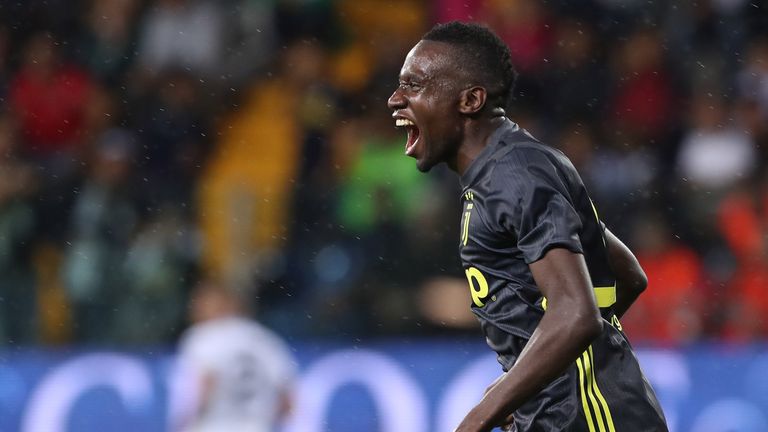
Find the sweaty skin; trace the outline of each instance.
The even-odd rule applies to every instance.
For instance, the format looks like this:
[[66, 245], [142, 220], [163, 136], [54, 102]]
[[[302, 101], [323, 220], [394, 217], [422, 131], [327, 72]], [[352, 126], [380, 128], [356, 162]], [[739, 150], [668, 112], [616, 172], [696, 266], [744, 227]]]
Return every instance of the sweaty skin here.
[[[562, 248], [553, 248], [529, 267], [542, 294], [551, 301], [538, 326], [513, 367], [491, 386], [479, 404], [472, 408], [455, 432], [483, 432], [510, 422], [512, 413], [554, 379], [565, 371], [602, 331], [602, 321], [583, 256]], [[487, 105], [488, 95], [487, 89], [473, 80], [471, 72], [465, 70], [456, 61], [456, 47], [446, 43], [421, 40], [408, 54], [400, 73], [399, 85], [387, 102], [394, 119], [409, 119], [418, 130], [410, 130], [406, 153], [417, 160], [417, 168], [425, 172], [443, 161], [460, 176], [485, 147], [489, 137], [504, 120], [504, 107]], [[611, 234], [606, 232], [611, 264], [617, 271], [618, 310], [623, 314], [644, 287], [644, 276], [631, 252]]]
[[[455, 172], [462, 173], [486, 145], [487, 138], [504, 120], [504, 110], [500, 107], [485, 107], [487, 91], [471, 79], [470, 74], [452, 63], [451, 53], [455, 48], [447, 43], [431, 41], [420, 41], [408, 54], [400, 73], [398, 86], [388, 101], [389, 108], [393, 110], [393, 119], [404, 118], [414, 122], [419, 136], [414, 148], [409, 156], [416, 158], [418, 169], [424, 173], [436, 165], [444, 161]], [[482, 119], [470, 117], [482, 113]]]
[[558, 376], [564, 372], [601, 332], [603, 323], [596, 303], [583, 256], [560, 248], [549, 250], [542, 259], [530, 265], [536, 284], [549, 301], [547, 309], [537, 328], [523, 350], [514, 366], [509, 370], [470, 412], [456, 430], [458, 432], [479, 431], [490, 431], [495, 427], [505, 424], [507, 416]]
[[617, 302], [614, 306], [614, 311], [618, 318], [622, 317], [637, 298], [647, 288], [648, 280], [637, 259], [627, 246], [612, 233], [606, 229], [605, 234], [609, 263], [616, 277]]

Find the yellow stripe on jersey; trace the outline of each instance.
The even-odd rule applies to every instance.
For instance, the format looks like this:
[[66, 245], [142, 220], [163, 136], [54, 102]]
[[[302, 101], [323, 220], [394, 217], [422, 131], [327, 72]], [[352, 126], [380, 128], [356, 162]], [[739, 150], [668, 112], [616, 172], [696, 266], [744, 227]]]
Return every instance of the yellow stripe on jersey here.
[[601, 287], [594, 287], [595, 297], [599, 308], [606, 308], [611, 306], [616, 303], [616, 288], [614, 284], [613, 286]]
[[[594, 287], [594, 291], [597, 305], [600, 308], [606, 308], [611, 306], [616, 303], [616, 290], [615, 286], [603, 287]], [[542, 309], [547, 310], [547, 301], [546, 297], [543, 297], [541, 305]]]
[[600, 432], [606, 432], [606, 430], [601, 411], [593, 390], [595, 386], [594, 381], [594, 371], [587, 350], [582, 355], [581, 359], [584, 366], [584, 372], [586, 384], [586, 392], [591, 403], [591, 406], [594, 411], [597, 425]]
[[587, 401], [587, 397], [585, 391], [585, 380], [584, 371], [580, 357], [576, 362], [579, 374], [579, 382], [580, 394], [585, 417], [586, 419], [589, 432], [596, 432], [592, 417], [592, 415]]
[[[611, 413], [606, 401], [603, 396], [598, 386], [595, 377], [594, 368], [593, 366], [592, 370], [592, 382], [595, 394], [600, 402], [606, 417], [606, 422], [608, 426], [609, 432], [616, 432], [613, 422]], [[592, 346], [590, 345], [588, 349], [589, 358], [592, 364], [594, 366], [594, 358]]]
[[588, 428], [590, 432], [598, 432], [595, 428], [595, 423], [599, 432], [616, 432], [610, 409], [597, 384], [594, 363], [594, 357], [592, 345], [576, 360], [579, 375], [580, 393], [585, 416]]
[[594, 206], [594, 202], [590, 199], [590, 203], [593, 210], [593, 212], [597, 221], [599, 222], [599, 217], [598, 212], [595, 205]]

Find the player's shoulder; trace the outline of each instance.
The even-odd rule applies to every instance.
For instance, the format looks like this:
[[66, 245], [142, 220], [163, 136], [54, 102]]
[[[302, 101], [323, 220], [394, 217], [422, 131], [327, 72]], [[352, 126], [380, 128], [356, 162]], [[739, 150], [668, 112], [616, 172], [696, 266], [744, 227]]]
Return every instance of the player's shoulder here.
[[539, 140], [527, 131], [508, 119], [488, 140], [488, 144], [481, 154], [473, 162], [461, 178], [462, 185], [466, 188], [485, 181], [495, 182], [500, 179], [505, 183], [509, 181], [521, 181], [528, 177], [531, 171], [556, 172], [564, 171], [560, 167], [571, 165], [563, 153]]
[[536, 167], [546, 168], [567, 166], [571, 165], [566, 156], [559, 150], [540, 141], [522, 128], [502, 136], [491, 159], [494, 170], [500, 168], [504, 171], [513, 170], [529, 171]]

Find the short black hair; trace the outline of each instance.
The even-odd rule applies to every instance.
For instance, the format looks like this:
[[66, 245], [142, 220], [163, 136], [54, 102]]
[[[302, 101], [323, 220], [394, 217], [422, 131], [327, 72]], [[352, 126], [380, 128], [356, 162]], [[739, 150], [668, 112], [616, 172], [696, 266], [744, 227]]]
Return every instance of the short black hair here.
[[459, 48], [461, 57], [457, 63], [484, 86], [488, 93], [489, 102], [495, 106], [507, 108], [512, 99], [514, 85], [518, 75], [512, 63], [509, 48], [493, 31], [480, 24], [468, 22], [451, 21], [451, 22], [436, 25], [422, 37], [422, 40], [436, 41], [451, 44]]

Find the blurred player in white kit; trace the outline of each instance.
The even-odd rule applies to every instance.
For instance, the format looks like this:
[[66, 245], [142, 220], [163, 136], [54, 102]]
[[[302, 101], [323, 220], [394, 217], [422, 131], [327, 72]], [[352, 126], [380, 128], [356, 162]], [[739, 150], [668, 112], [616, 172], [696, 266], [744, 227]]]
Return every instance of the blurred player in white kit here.
[[190, 311], [193, 324], [182, 336], [179, 348], [179, 362], [196, 389], [194, 408], [182, 420], [179, 430], [186, 432], [271, 432], [275, 430], [276, 424], [286, 416], [291, 407], [291, 389], [296, 370], [296, 363], [288, 346], [272, 331], [243, 315], [242, 301], [233, 293], [212, 282], [204, 282], [197, 287], [191, 298]]

